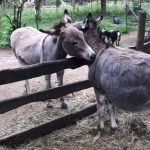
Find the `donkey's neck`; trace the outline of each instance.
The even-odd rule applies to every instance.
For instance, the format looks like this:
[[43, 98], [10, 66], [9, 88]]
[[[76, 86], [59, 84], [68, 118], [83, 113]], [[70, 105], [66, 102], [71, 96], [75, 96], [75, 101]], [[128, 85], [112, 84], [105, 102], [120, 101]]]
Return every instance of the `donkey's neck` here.
[[53, 60], [64, 59], [67, 55], [67, 54], [62, 46], [62, 39], [58, 36], [51, 36], [46, 40], [45, 45], [48, 45], [49, 47], [49, 54], [50, 52], [49, 60]]
[[[67, 54], [62, 45], [62, 40], [59, 36], [57, 37], [54, 36], [53, 42], [54, 41], [57, 43], [55, 44], [56, 46], [55, 53], [54, 53], [57, 58], [58, 59], [62, 59], [66, 57], [67, 55]], [[56, 41], [56, 40], [57, 40], [58, 41]]]
[[93, 32], [94, 31], [87, 31], [89, 32], [85, 32], [84, 35], [86, 41], [95, 52], [97, 55], [98, 52], [103, 50], [106, 46], [107, 45], [102, 42], [101, 38], [99, 38], [99, 34], [98, 36], [97, 31]]

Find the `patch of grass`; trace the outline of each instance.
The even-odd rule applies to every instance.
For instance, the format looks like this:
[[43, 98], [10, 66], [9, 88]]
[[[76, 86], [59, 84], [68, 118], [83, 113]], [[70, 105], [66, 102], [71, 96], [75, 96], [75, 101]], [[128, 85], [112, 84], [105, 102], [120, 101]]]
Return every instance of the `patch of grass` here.
[[11, 27], [7, 18], [5, 17], [1, 17], [1, 24], [2, 28], [0, 30], [0, 46], [3, 47], [9, 46], [10, 41], [10, 37]]
[[125, 9], [122, 3], [120, 2], [116, 3], [118, 4], [110, 3], [107, 5], [107, 16], [124, 16], [125, 10]]
[[[104, 19], [101, 24], [101, 28], [108, 29], [114, 29], [118, 30], [123, 33], [127, 32], [126, 31], [125, 18], [125, 9], [122, 3], [120, 1], [116, 4], [115, 4], [111, 2], [107, 4], [107, 13]], [[39, 23], [39, 28], [44, 29], [48, 29], [58, 22], [63, 19], [63, 13], [65, 8], [42, 8], [41, 11], [41, 21], [37, 22]], [[98, 17], [100, 14], [100, 4], [95, 2], [91, 3], [93, 4], [78, 5], [75, 9], [70, 5], [67, 6], [68, 11], [70, 12], [74, 20], [79, 21], [83, 21], [89, 12], [93, 12], [92, 13], [94, 17]], [[5, 46], [9, 44], [10, 31], [11, 31], [9, 23], [6, 17], [1, 15], [3, 14], [1, 13], [0, 12], [1, 17], [0, 17], [2, 24], [0, 24], [0, 47]], [[35, 17], [33, 8], [29, 8], [31, 9], [24, 9], [22, 13], [22, 25], [23, 27], [26, 23], [26, 26], [32, 26], [36, 28]], [[137, 28], [137, 21], [133, 15], [129, 15], [131, 16], [128, 16], [128, 32], [135, 31]], [[119, 25], [114, 24], [112, 19], [114, 15], [120, 18], [121, 22]], [[141, 6], [150, 14], [149, 4]], [[6, 8], [5, 12], [11, 16], [13, 15], [13, 11]], [[147, 21], [146, 27], [150, 27], [149, 21], [148, 23]]]
[[[63, 15], [64, 11], [65, 8], [58, 8], [60, 9], [52, 8], [42, 8], [41, 11], [41, 21], [39, 21], [39, 27], [42, 28], [48, 28], [57, 23], [61, 20], [63, 19]], [[71, 6], [67, 8], [70, 13], [75, 20], [80, 21], [78, 20], [83, 20], [88, 13], [91, 12], [95, 15], [98, 16], [100, 9], [99, 11], [99, 6], [95, 5], [94, 5], [91, 10], [91, 6], [90, 5], [87, 5], [83, 6], [79, 6], [74, 10]], [[25, 9], [23, 12], [22, 17], [23, 15], [22, 20], [23, 24], [26, 24], [27, 26], [32, 25], [30, 26], [36, 27], [34, 12], [35, 11], [31, 8], [32, 9]]]

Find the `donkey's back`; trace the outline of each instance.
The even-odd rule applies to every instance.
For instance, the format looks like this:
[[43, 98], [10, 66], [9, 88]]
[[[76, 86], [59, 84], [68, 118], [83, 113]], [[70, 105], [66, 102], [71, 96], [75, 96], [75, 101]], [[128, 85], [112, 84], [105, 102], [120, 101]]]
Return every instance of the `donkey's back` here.
[[25, 27], [17, 29], [12, 33], [11, 38], [11, 46], [15, 54], [15, 55], [19, 61], [20, 62], [23, 64], [24, 63], [28, 63], [25, 65], [34, 64], [40, 62], [41, 48], [42, 50], [43, 39], [48, 35], [46, 34], [41, 32], [31, 27]]
[[117, 106], [126, 110], [135, 111], [145, 109], [150, 109], [150, 79], [149, 81], [150, 75], [150, 55], [146, 54], [142, 52], [126, 49], [109, 48], [101, 54], [97, 61], [96, 68], [95, 72], [96, 82], [101, 83], [101, 87], [105, 92], [106, 96]]

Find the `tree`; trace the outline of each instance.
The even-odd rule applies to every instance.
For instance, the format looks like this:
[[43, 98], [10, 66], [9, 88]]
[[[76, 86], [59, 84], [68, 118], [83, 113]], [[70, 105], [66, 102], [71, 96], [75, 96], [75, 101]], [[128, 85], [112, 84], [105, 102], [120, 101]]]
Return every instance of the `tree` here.
[[0, 4], [2, 4], [3, 0], [0, 0]]
[[62, 3], [61, 0], [56, 0], [56, 7], [59, 7], [61, 4]]
[[34, 6], [35, 12], [35, 16], [37, 20], [41, 20], [40, 12], [41, 8], [41, 0], [34, 0]]
[[103, 17], [106, 13], [106, 0], [101, 0], [101, 15], [103, 15]]

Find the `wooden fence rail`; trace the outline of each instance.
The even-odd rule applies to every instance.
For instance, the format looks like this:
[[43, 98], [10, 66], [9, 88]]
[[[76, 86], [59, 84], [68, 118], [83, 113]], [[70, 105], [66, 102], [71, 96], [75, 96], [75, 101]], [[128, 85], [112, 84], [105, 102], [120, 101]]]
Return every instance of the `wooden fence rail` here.
[[6, 145], [11, 147], [15, 147], [19, 145], [29, 141], [36, 138], [47, 135], [48, 134], [59, 129], [75, 124], [78, 120], [82, 120], [81, 119], [90, 115], [96, 112], [96, 104], [94, 104], [84, 109], [77, 112], [72, 113], [59, 118], [49, 122], [42, 124], [38, 126], [22, 132], [6, 137], [2, 139], [0, 139], [0, 145]]
[[[36, 77], [47, 74], [51, 74], [68, 68], [74, 69], [80, 67], [84, 65], [90, 64], [90, 62], [77, 58], [68, 58], [70, 59], [59, 60], [52, 62], [47, 62], [26, 67], [13, 69], [9, 69], [0, 71], [0, 85], [19, 81]], [[76, 123], [76, 121], [83, 118], [96, 112], [96, 104], [93, 105], [78, 112], [72, 113], [49, 122], [30, 129], [26, 131], [18, 133], [8, 137], [0, 139], [0, 145], [3, 144], [11, 146], [16, 146], [22, 143], [35, 138], [46, 135], [51, 132], [69, 125]], [[91, 87], [91, 85], [88, 80], [84, 80], [84, 81], [77, 82], [46, 90], [22, 96], [9, 99], [3, 100], [0, 101], [0, 114], [2, 114], [26, 104], [32, 102], [41, 101], [45, 101], [49, 99], [58, 98], [70, 93], [82, 90]]]
[[30, 103], [30, 102], [45, 101], [49, 99], [53, 99], [58, 98], [70, 93], [82, 90], [91, 87], [91, 85], [88, 80], [83, 81], [78, 82], [70, 84], [69, 84], [54, 88], [46, 90], [45, 90], [31, 94], [26, 95], [9, 99], [0, 101], [0, 114], [4, 113], [17, 108], [23, 105]]
[[81, 59], [73, 57], [74, 58], [70, 58], [61, 60], [57, 60], [53, 62], [46, 62], [39, 64], [37, 64], [25, 67], [13, 69], [8, 69], [0, 71], [0, 85], [1, 85], [5, 84], [19, 81], [27, 79], [29, 79], [43, 75], [50, 74], [60, 71], [64, 69], [71, 68], [69, 69], [74, 69], [80, 67], [84, 65], [90, 64], [90, 62], [83, 59]]
[[[146, 42], [148, 43], [144, 43], [144, 47], [143, 52], [150, 54], [150, 42]], [[128, 48], [133, 49], [137, 50], [136, 49], [136, 46], [131, 46]]]
[[[52, 62], [47, 62], [40, 64], [36, 64], [34, 65], [21, 68], [11, 69], [4, 70], [0, 71], [0, 85], [19, 81], [36, 77], [47, 74], [51, 74], [68, 68], [74, 69], [90, 63], [90, 62], [77, 58], [68, 58], [70, 59], [59, 60]], [[51, 132], [75, 123], [76, 121], [93, 113], [96, 111], [96, 106], [94, 103], [94, 105], [84, 109], [78, 112], [72, 113], [70, 114], [54, 120], [52, 121], [30, 129], [26, 131], [9, 136], [5, 138], [0, 139], [0, 144], [4, 144], [14, 146], [16, 146], [26, 141], [42, 136], [46, 135]], [[92, 86], [91, 85], [88, 80], [84, 80], [84, 81], [77, 82], [70, 84], [65, 85], [58, 87], [49, 89], [34, 93], [13, 98], [0, 101], [0, 114], [2, 114], [9, 111], [31, 102], [42, 101], [47, 101], [45, 100], [61, 97], [67, 94], [85, 89], [86, 89]]]

